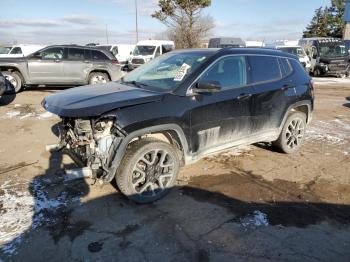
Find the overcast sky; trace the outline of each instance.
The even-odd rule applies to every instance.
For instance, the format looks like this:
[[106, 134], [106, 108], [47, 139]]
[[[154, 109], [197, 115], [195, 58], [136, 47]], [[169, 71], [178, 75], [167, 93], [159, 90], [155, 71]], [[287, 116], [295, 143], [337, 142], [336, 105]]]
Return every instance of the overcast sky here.
[[[55, 44], [71, 43], [82, 44], [93, 42], [106, 43], [106, 26], [108, 31], [109, 43], [135, 43], [135, 11], [134, 0], [0, 0], [1, 11], [0, 16], [0, 43], [32, 43]], [[212, 33], [213, 36], [224, 36], [241, 37], [247, 40], [264, 40], [268, 42], [278, 39], [298, 39], [313, 15], [315, 9], [321, 6], [329, 5], [330, 0], [212, 0], [212, 6], [205, 9], [204, 13], [209, 14], [214, 18], [216, 26]], [[167, 29], [159, 22], [149, 16], [157, 9], [157, 0], [138, 0], [140, 39], [149, 39], [162, 34]]]

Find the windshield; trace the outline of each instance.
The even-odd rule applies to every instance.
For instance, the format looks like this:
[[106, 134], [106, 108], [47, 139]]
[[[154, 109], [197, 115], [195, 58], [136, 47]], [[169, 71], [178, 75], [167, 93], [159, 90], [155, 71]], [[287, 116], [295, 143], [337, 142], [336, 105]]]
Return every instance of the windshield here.
[[335, 44], [331, 45], [330, 44], [326, 45], [320, 45], [320, 56], [323, 57], [343, 57], [348, 55], [348, 50], [346, 46], [344, 45], [339, 45]]
[[204, 62], [211, 53], [209, 52], [194, 52], [190, 53], [186, 52], [187, 53], [168, 53], [159, 57], [127, 74], [122, 80], [123, 83], [136, 85], [136, 86], [158, 91], [171, 91], [178, 87], [188, 76], [192, 72], [201, 64]]
[[154, 51], [156, 47], [157, 46], [136, 46], [133, 52], [133, 55], [137, 56], [138, 55], [146, 56], [149, 55], [153, 55]]
[[281, 51], [289, 53], [295, 55], [299, 57], [303, 57], [307, 55], [306, 54], [304, 50], [302, 49], [304, 48], [298, 47], [283, 47], [278, 49], [282, 50]]
[[0, 54], [8, 54], [11, 49], [11, 47], [0, 47]]

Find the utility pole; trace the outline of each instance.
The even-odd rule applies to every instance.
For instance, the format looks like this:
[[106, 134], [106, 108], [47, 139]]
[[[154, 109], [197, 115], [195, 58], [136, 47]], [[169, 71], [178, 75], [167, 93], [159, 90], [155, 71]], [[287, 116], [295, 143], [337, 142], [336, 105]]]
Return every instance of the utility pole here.
[[108, 45], [109, 43], [108, 31], [108, 27], [106, 23], [106, 39]]
[[135, 0], [135, 8], [136, 22], [136, 44], [139, 40], [138, 31], [138, 13], [137, 0]]

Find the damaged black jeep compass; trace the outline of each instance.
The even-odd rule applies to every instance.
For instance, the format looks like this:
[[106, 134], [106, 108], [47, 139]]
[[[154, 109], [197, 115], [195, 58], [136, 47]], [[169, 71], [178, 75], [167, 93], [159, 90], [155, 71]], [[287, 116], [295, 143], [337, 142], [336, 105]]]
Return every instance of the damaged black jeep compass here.
[[219, 49], [180, 50], [163, 55], [131, 72], [119, 81], [93, 86], [78, 87], [45, 97], [42, 103], [47, 110], [61, 117], [60, 130], [60, 142], [54, 147], [66, 153], [92, 178], [106, 183], [115, 179], [121, 192], [134, 201], [142, 203], [150, 202], [161, 198], [175, 183], [180, 166], [191, 163], [207, 155], [239, 145], [260, 142], [273, 142], [281, 152], [292, 153], [299, 149], [304, 139], [306, 125], [311, 119], [313, 108], [313, 88], [311, 80], [306, 74], [296, 56], [274, 50], [229, 48]]

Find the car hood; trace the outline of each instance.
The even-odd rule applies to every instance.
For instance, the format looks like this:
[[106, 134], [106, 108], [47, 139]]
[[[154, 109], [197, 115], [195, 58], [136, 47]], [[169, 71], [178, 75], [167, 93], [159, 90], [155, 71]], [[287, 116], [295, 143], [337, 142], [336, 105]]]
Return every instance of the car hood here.
[[157, 101], [161, 100], [163, 95], [162, 93], [156, 92], [130, 86], [115, 82], [111, 82], [106, 84], [100, 84], [89, 86], [77, 87], [47, 96], [42, 102], [43, 107], [48, 111], [62, 117], [86, 117], [99, 116], [106, 112], [119, 108]]

